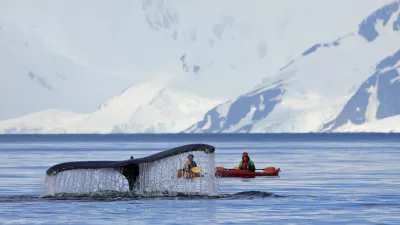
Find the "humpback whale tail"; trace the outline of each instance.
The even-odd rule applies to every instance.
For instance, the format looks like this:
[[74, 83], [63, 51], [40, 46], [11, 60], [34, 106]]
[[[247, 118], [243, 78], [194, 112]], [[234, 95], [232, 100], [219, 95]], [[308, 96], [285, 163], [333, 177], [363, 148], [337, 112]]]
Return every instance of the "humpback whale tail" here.
[[121, 161], [85, 161], [67, 162], [58, 164], [51, 167], [46, 171], [47, 177], [55, 177], [58, 173], [66, 171], [82, 170], [83, 169], [87, 170], [94, 169], [111, 169], [124, 176], [128, 182], [130, 192], [133, 191], [135, 187], [135, 183], [141, 173], [140, 169], [142, 164], [144, 165], [164, 159], [173, 156], [188, 152], [202, 152], [206, 154], [211, 154], [215, 152], [215, 147], [205, 144], [190, 144], [181, 146], [157, 153], [146, 157], [140, 158], [133, 158], [132, 155], [130, 159]]

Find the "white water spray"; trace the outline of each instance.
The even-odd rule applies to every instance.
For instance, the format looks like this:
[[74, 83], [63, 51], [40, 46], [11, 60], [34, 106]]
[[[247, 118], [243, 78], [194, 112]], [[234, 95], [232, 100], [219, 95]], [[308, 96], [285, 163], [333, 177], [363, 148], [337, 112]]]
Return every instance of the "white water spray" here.
[[46, 176], [45, 187], [46, 195], [53, 195], [61, 193], [84, 194], [88, 194], [96, 192], [105, 191], [124, 191], [124, 184], [125, 178], [118, 170], [114, 169], [79, 169], [75, 170], [70, 170], [61, 172], [54, 176]]
[[[185, 153], [169, 157], [149, 163], [139, 164], [139, 175], [135, 185], [134, 194], [147, 196], [162, 195], [175, 195], [179, 193], [191, 195], [218, 195], [218, 184], [215, 175], [215, 165], [214, 154], [208, 154], [198, 151]], [[46, 176], [45, 185], [45, 195], [54, 195], [62, 193], [69, 194], [88, 194], [106, 191], [128, 192], [127, 179], [116, 169], [80, 169], [63, 171], [51, 176]], [[193, 179], [178, 178], [178, 170], [182, 169], [187, 160], [187, 157], [190, 153], [194, 155], [194, 160], [200, 168], [200, 173], [204, 176]]]

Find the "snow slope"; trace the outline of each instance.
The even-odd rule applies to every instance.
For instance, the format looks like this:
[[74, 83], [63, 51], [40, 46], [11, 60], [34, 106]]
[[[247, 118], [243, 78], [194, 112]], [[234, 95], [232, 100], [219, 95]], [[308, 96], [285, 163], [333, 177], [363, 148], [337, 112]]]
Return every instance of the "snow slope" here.
[[13, 119], [0, 122], [0, 133], [113, 133], [123, 133], [127, 132], [144, 133], [178, 132], [201, 118], [207, 110], [217, 104], [217, 102], [199, 97], [192, 94], [185, 93], [165, 88], [163, 87], [175, 76], [168, 74], [159, 74], [149, 81], [140, 83], [129, 88], [119, 95], [107, 101], [100, 106], [99, 109], [91, 113], [81, 114], [56, 110], [49, 110], [35, 113]]
[[209, 108], [215, 106], [218, 102], [213, 101], [197, 97], [187, 93], [181, 93], [172, 91], [168, 89], [162, 89], [157, 94], [150, 102], [139, 107], [130, 117], [127, 123], [121, 123], [113, 127], [113, 131], [118, 133], [122, 132], [137, 133], [135, 132], [156, 133], [161, 133], [178, 132], [186, 128], [187, 126], [199, 120]]
[[181, 62], [179, 69], [164, 72], [174, 72], [187, 71], [187, 75], [175, 80], [170, 84], [171, 88], [213, 99], [230, 99], [250, 89], [262, 78], [276, 73], [282, 65], [292, 60], [306, 48], [314, 43], [337, 38], [339, 34], [346, 34], [369, 12], [390, 0], [351, 0], [322, 1], [318, 0], [294, 1], [290, 0], [272, 1], [259, 0], [250, 2], [226, 0], [216, 2], [211, 0], [185, 2], [174, 0], [145, 0], [139, 1], [123, 0], [112, 2], [103, 0], [69, 1], [0, 1], [0, 91], [0, 120], [13, 118], [30, 113], [53, 108], [81, 113], [88, 113], [94, 111], [98, 105], [132, 85], [147, 80], [148, 75], [175, 62]]
[[[397, 52], [400, 48], [400, 34], [399, 30], [400, 18], [400, 1], [393, 1], [368, 16], [360, 23], [358, 29], [331, 41], [314, 44], [282, 69], [276, 76], [267, 78], [250, 92], [216, 107], [207, 112], [202, 120], [188, 128], [183, 132], [306, 132], [333, 131], [345, 123], [351, 115], [347, 112], [353, 110], [355, 105], [359, 105], [362, 109], [360, 114], [364, 113], [366, 118], [374, 118], [379, 115], [383, 118], [399, 114], [400, 103], [399, 99], [400, 93], [398, 86], [398, 66], [399, 56]], [[357, 88], [366, 96], [361, 99], [351, 96], [358, 96]], [[370, 83], [376, 84], [377, 77], [383, 78], [377, 86], [371, 86]], [[351, 109], [347, 110], [346, 105], [350, 105]], [[383, 100], [385, 105], [378, 105]], [[370, 104], [365, 104], [368, 99]], [[361, 120], [360, 124], [366, 121]]]
[[46, 110], [13, 119], [1, 122], [0, 123], [0, 133], [51, 133], [66, 133], [67, 130], [72, 131], [72, 126], [85, 120], [88, 115], [82, 114], [78, 114], [71, 112], [56, 110]]
[[396, 115], [398, 116], [387, 117], [387, 118], [361, 124], [360, 125], [349, 123], [342, 126], [336, 129], [335, 132], [388, 132], [400, 132], [400, 116]]

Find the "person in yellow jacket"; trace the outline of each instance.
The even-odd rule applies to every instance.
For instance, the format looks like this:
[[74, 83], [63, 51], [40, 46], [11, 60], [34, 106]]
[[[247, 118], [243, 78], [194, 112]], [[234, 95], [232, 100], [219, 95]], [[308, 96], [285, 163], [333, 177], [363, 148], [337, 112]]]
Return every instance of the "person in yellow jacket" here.
[[184, 171], [187, 172], [191, 172], [192, 168], [197, 167], [197, 165], [195, 161], [192, 159], [194, 158], [193, 154], [189, 154], [188, 156], [188, 160], [185, 164], [183, 168]]

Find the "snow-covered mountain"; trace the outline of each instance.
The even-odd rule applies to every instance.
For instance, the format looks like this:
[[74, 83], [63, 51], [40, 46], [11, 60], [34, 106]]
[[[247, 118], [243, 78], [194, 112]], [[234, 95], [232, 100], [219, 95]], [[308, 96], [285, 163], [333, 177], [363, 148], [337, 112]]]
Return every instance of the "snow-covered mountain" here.
[[[137, 1], [123, 0], [116, 2], [88, 0], [78, 6], [73, 2], [60, 3], [48, 1], [25, 2], [15, 1], [0, 4], [0, 133], [94, 133], [125, 132], [258, 132], [308, 132], [349, 130], [367, 123], [380, 124], [380, 119], [387, 119], [398, 114], [397, 88], [398, 81], [395, 77], [399, 47], [399, 0], [351, 0], [322, 1], [318, 0], [293, 1], [289, 0], [273, 1], [203, 1], [186, 3], [176, 0], [147, 0]], [[213, 108], [222, 99], [232, 99]], [[161, 71], [162, 76], [148, 77]], [[364, 17], [379, 8], [374, 14]], [[240, 93], [247, 93], [235, 99]]]
[[[221, 104], [207, 112], [202, 120], [188, 128], [183, 132], [294, 132], [351, 131], [380, 131], [377, 124], [391, 124], [383, 121], [399, 121], [387, 119], [400, 114], [400, 90], [399, 86], [400, 50], [400, 1], [396, 0], [379, 9], [363, 20], [354, 32], [346, 34], [335, 40], [314, 44], [296, 59], [284, 66], [276, 76], [266, 79], [249, 93], [242, 95], [238, 98]], [[400, 124], [393, 123], [390, 128], [382, 127], [381, 131], [398, 130]]]
[[35, 113], [13, 119], [0, 122], [0, 133], [114, 133], [112, 132], [123, 133], [129, 132], [136, 133], [149, 133], [172, 132], [178, 132], [200, 119], [208, 109], [216, 105], [217, 102], [202, 98], [189, 93], [185, 93], [165, 88], [163, 87], [174, 77], [167, 74], [161, 74], [149, 81], [140, 83], [129, 88], [119, 95], [103, 103], [96, 111], [86, 114], [80, 114], [57, 110], [48, 110]]
[[112, 2], [103, 0], [88, 0], [84, 2], [68, 1], [37, 1], [0, 1], [0, 120], [13, 118], [42, 110], [57, 109], [82, 113], [89, 113], [94, 111], [98, 105], [132, 85], [148, 80], [148, 76], [178, 61], [181, 66], [164, 72], [176, 72], [187, 71], [186, 75], [172, 81], [169, 88], [198, 95], [211, 99], [230, 99], [250, 89], [264, 77], [275, 74], [282, 65], [292, 60], [306, 48], [314, 43], [337, 38], [338, 34], [345, 34], [367, 14], [391, 0], [376, 0], [372, 1], [358, 0], [342, 0], [330, 1], [310, 0], [296, 1], [290, 0], [270, 1], [260, 0], [248, 2], [236, 0], [215, 1], [211, 0], [184, 2], [177, 0], [143, 0], [139, 1], [121, 0]]

